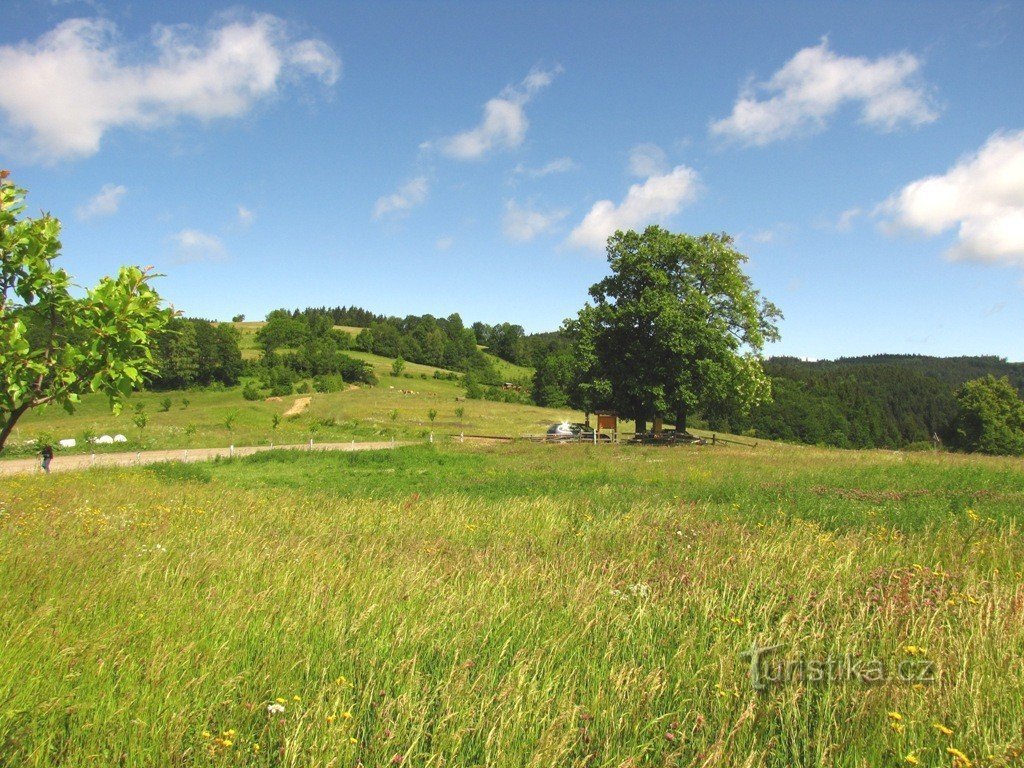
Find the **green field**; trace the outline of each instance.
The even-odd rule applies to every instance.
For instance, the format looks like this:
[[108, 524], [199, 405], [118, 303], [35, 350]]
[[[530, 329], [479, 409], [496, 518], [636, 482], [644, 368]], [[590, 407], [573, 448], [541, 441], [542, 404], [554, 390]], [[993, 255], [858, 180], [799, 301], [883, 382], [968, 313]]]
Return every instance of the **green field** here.
[[[424, 438], [432, 431], [438, 435], [474, 434], [516, 436], [543, 432], [548, 425], [564, 420], [581, 421], [584, 415], [570, 410], [464, 399], [465, 391], [457, 381], [432, 378], [437, 368], [406, 362], [405, 376], [391, 377], [392, 359], [353, 350], [348, 355], [371, 363], [379, 380], [378, 386], [361, 386], [334, 393], [299, 395], [256, 401], [244, 401], [240, 388], [135, 393], [121, 414], [113, 415], [104, 397], [88, 395], [72, 416], [57, 408], [32, 411], [21, 419], [4, 452], [5, 458], [34, 454], [39, 443], [74, 437], [79, 445], [70, 452], [111, 450], [168, 449], [300, 443], [313, 439], [322, 442], [336, 441]], [[124, 434], [130, 442], [124, 445], [90, 447], [87, 436]], [[308, 408], [295, 418], [283, 416], [301, 397], [312, 397]], [[133, 421], [135, 404], [143, 405], [148, 422], [141, 432]], [[162, 403], [167, 397], [172, 401], [170, 409], [164, 412]], [[277, 427], [272, 426], [275, 413], [281, 419]], [[430, 411], [436, 411], [434, 422], [430, 421]]]
[[[5, 478], [0, 506], [0, 649], [0, 766], [263, 766], [950, 766], [1018, 764], [1024, 718], [1024, 593], [1021, 586], [1024, 471], [1020, 461], [928, 454], [834, 451], [765, 445], [758, 448], [517, 445], [482, 448], [444, 444], [361, 454], [266, 453], [246, 460]], [[806, 664], [847, 656], [884, 665], [886, 681], [846, 675], [814, 680]], [[791, 665], [787, 676], [763, 669], [764, 690], [753, 689], [744, 649], [784, 643], [769, 659]]]

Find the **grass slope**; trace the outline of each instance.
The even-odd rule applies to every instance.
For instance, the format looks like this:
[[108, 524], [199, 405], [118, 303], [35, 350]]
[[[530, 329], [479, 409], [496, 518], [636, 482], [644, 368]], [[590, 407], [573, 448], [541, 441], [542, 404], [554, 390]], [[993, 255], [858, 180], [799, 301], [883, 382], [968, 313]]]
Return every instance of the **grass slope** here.
[[[0, 765], [242, 766], [820, 766], [953, 765], [960, 754], [977, 766], [1017, 764], [1024, 718], [1024, 593], [1021, 588], [1023, 473], [1020, 461], [765, 446], [746, 449], [516, 445], [474, 450], [451, 445], [345, 455], [270, 453], [244, 460], [11, 479], [0, 502]], [[769, 662], [840, 658], [879, 659], [890, 680], [790, 679], [753, 690], [744, 649], [782, 643]], [[931, 664], [937, 677], [930, 683], [916, 677]]]

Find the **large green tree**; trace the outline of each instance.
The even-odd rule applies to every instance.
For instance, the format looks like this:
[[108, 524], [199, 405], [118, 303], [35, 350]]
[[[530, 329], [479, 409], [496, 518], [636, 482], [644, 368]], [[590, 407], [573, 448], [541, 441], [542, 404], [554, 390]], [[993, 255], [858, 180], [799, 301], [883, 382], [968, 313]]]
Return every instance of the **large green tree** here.
[[659, 416], [669, 419], [682, 431], [690, 414], [707, 409], [745, 411], [770, 396], [770, 384], [762, 369], [761, 354], [766, 342], [778, 339], [777, 321], [782, 315], [775, 306], [761, 297], [742, 268], [747, 258], [734, 248], [733, 239], [725, 234], [690, 235], [672, 233], [653, 225], [642, 232], [617, 232], [608, 240], [607, 253], [611, 274], [589, 289], [593, 302], [565, 325], [576, 349], [575, 403], [584, 408], [609, 407], [636, 420], [638, 432], [645, 429], [647, 420]]
[[60, 221], [46, 213], [36, 218], [24, 216], [26, 192], [8, 181], [8, 173], [0, 170], [0, 452], [20, 417], [33, 408], [57, 403], [71, 411], [85, 392], [101, 392], [109, 397], [113, 409], [119, 409], [124, 399], [154, 371], [153, 350], [173, 314], [150, 285], [151, 273], [137, 267], [123, 267], [116, 278], [106, 277], [81, 296], [73, 295], [70, 275], [52, 263], [60, 255]]
[[1024, 455], [1024, 403], [1007, 377], [999, 378], [989, 375], [983, 378], [967, 382], [955, 393], [960, 408], [955, 425], [958, 447], [966, 450], [998, 455]]

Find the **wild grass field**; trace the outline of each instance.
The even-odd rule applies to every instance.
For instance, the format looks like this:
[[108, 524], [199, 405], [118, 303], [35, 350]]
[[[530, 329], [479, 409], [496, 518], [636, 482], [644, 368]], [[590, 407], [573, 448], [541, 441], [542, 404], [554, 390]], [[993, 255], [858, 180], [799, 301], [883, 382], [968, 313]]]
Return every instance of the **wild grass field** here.
[[[634, 446], [437, 444], [360, 454], [265, 453], [248, 459], [4, 479], [0, 500], [0, 766], [776, 766], [1017, 765], [1024, 742], [1024, 545], [1021, 540], [1024, 469], [1019, 461], [930, 454], [831, 451], [780, 446], [647, 448]], [[751, 680], [748, 649], [774, 645]]]

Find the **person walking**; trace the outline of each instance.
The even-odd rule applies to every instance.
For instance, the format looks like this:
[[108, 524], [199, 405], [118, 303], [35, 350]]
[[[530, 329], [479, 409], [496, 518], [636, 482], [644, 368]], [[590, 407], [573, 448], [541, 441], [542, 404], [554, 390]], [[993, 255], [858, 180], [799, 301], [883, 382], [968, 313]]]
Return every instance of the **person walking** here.
[[42, 460], [41, 465], [42, 469], [46, 474], [50, 474], [50, 464], [53, 458], [54, 454], [52, 447], [48, 444], [45, 444], [42, 448], [40, 453]]

